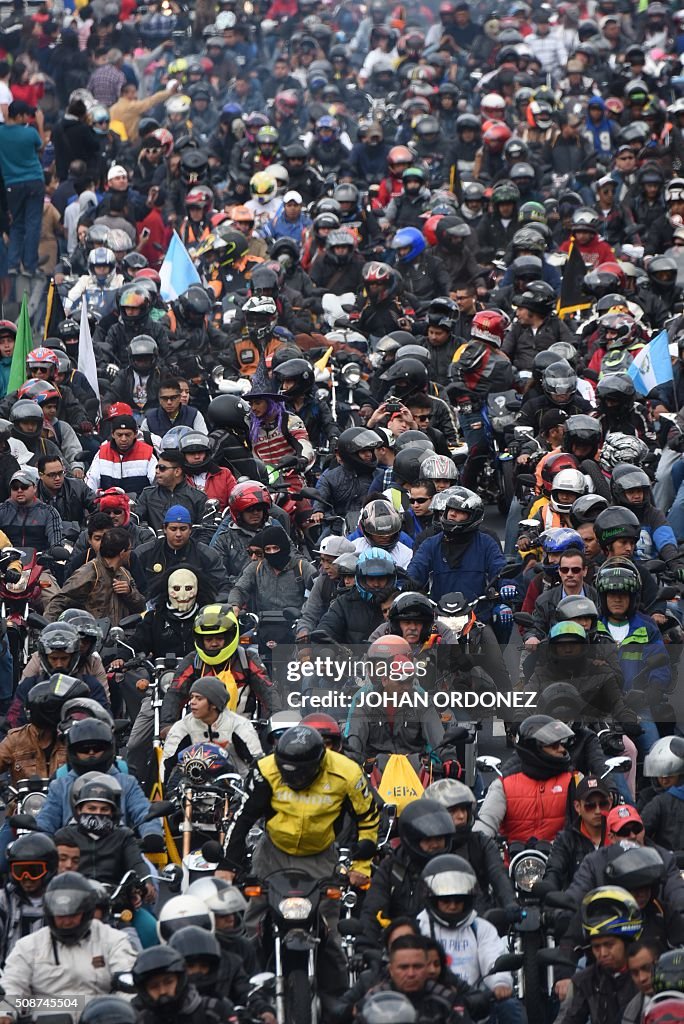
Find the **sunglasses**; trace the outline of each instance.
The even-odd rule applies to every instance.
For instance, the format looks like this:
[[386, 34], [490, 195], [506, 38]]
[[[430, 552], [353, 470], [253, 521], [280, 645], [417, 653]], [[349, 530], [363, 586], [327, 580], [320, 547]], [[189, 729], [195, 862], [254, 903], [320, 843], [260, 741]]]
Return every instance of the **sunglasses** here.
[[413, 497], [409, 499], [410, 504], [414, 504], [419, 503], [421, 504], [429, 502], [432, 499], [429, 497]]
[[584, 571], [582, 567], [561, 567], [558, 572], [562, 575], [572, 574], [573, 575], [580, 575]]
[[82, 754], [101, 754], [108, 750], [108, 746], [100, 744], [94, 745], [79, 744], [75, 748], [77, 753]]
[[165, 472], [173, 469], [176, 468], [175, 466], [158, 464], [157, 469], [161, 472]]
[[557, 741], [553, 743], [545, 744], [543, 745], [551, 749], [561, 749], [565, 750], [565, 745], [566, 741]]
[[24, 491], [28, 490], [32, 485], [20, 483], [15, 481], [11, 483], [10, 488], [13, 491], [18, 491], [16, 490]]
[[20, 861], [15, 861], [10, 866], [10, 872], [11, 876], [15, 881], [20, 882], [27, 880], [32, 880], [37, 881], [45, 877], [49, 871], [46, 862]]
[[610, 809], [611, 805], [611, 801], [607, 798], [602, 800], [587, 802], [584, 803], [585, 808], [590, 811], [593, 811], [597, 809], [604, 810]]
[[635, 836], [641, 834], [643, 831], [643, 825], [637, 822], [635, 822], [625, 826], [614, 834], [622, 838], [626, 838], [630, 836]]
[[425, 422], [429, 421], [431, 413], [423, 414], [416, 414], [414, 413], [413, 417], [415, 421], [421, 422]]
[[59, 479], [65, 475], [65, 470], [55, 472], [47, 473], [43, 473], [42, 475], [50, 479]]

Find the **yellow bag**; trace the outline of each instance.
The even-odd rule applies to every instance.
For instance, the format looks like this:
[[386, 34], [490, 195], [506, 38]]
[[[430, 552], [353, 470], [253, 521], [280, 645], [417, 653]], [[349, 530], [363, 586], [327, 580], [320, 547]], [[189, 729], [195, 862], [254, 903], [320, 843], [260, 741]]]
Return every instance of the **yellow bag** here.
[[391, 754], [388, 760], [378, 787], [378, 791], [384, 802], [397, 805], [399, 815], [407, 805], [422, 796], [424, 788], [417, 774], [406, 755], [400, 754]]

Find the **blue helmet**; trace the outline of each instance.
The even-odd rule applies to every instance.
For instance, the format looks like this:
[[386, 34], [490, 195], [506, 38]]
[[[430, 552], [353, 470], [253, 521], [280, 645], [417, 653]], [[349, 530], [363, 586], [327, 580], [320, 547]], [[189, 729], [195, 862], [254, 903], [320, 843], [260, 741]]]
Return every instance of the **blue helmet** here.
[[370, 602], [379, 592], [366, 589], [364, 582], [366, 577], [389, 577], [393, 586], [396, 580], [396, 565], [390, 554], [386, 551], [377, 547], [370, 547], [359, 556], [355, 571], [356, 587], [364, 601]]
[[585, 549], [584, 541], [576, 530], [569, 528], [560, 527], [549, 529], [543, 532], [540, 537], [544, 554], [561, 554], [570, 548], [577, 549], [583, 553]]
[[409, 252], [405, 255], [399, 256], [399, 262], [403, 263], [412, 261], [426, 249], [427, 245], [426, 239], [421, 231], [414, 227], [405, 227], [397, 231], [391, 244], [392, 250], [397, 250], [410, 246]]

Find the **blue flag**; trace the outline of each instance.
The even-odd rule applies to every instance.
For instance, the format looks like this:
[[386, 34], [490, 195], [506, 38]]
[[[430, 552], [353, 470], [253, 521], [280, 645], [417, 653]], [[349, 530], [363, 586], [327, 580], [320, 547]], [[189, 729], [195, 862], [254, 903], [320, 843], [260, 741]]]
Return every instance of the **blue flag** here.
[[201, 284], [200, 276], [178, 234], [174, 231], [173, 236], [160, 270], [161, 285], [160, 292], [164, 301], [172, 301], [194, 284]]
[[654, 388], [673, 380], [672, 364], [669, 350], [669, 340], [667, 332], [663, 329], [652, 341], [636, 354], [627, 372], [634, 382], [635, 388], [640, 395], [647, 396]]

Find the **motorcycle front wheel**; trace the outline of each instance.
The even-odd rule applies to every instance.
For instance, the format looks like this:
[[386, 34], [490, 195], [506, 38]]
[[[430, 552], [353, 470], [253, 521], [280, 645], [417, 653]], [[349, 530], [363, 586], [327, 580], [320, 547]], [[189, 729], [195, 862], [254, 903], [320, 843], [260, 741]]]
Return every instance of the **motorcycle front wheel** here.
[[285, 984], [285, 999], [287, 1024], [315, 1024], [317, 1017], [314, 1011], [315, 994], [313, 993], [307, 971], [301, 967], [288, 972]]

